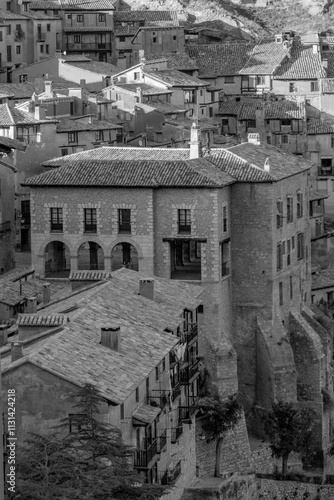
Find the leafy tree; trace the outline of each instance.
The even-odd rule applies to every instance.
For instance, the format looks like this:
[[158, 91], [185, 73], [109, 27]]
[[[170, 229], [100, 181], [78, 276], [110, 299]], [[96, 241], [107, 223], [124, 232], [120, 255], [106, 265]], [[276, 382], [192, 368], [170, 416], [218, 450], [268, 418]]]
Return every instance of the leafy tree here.
[[240, 419], [242, 414], [242, 408], [237, 399], [236, 395], [229, 396], [228, 398], [223, 400], [217, 395], [213, 396], [207, 396], [200, 398], [197, 404], [197, 407], [200, 411], [199, 415], [201, 419], [202, 428], [206, 434], [207, 442], [216, 441], [216, 455], [214, 477], [220, 477], [220, 461], [222, 444], [227, 432], [231, 430], [236, 426]]
[[[154, 484], [149, 484], [132, 468], [132, 460], [133, 450], [122, 442], [121, 434], [118, 429], [103, 421], [101, 413], [101, 404], [105, 401], [94, 386], [87, 384], [74, 395], [77, 401], [73, 408], [77, 413], [70, 417], [63, 419], [57, 428], [64, 435], [67, 429], [65, 437], [46, 437], [35, 435], [28, 441], [22, 458], [28, 465], [20, 467], [18, 472], [21, 495], [22, 500], [88, 500], [152, 500], [158, 498], [171, 487]], [[50, 442], [50, 446], [45, 453], [45, 444]], [[26, 491], [31, 491], [31, 497], [26, 495]], [[28, 483], [30, 490], [23, 489]], [[38, 465], [35, 472], [34, 464]]]
[[310, 443], [312, 431], [314, 424], [314, 419], [316, 415], [314, 409], [296, 407], [296, 403], [278, 401], [272, 405], [272, 410], [265, 413], [263, 417], [266, 433], [271, 441], [271, 448], [273, 456], [278, 458], [282, 458], [282, 474], [284, 477], [287, 473], [287, 465], [289, 456], [291, 452], [296, 452], [306, 454], [310, 451]]

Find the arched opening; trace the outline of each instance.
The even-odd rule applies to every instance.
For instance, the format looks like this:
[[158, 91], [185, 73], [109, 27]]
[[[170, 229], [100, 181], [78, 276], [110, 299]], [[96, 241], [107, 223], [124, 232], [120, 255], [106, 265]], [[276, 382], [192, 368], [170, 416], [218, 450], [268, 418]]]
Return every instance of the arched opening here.
[[112, 271], [125, 267], [138, 271], [139, 270], [138, 261], [138, 253], [135, 247], [131, 244], [126, 242], [122, 242], [113, 247], [111, 254], [112, 266]]
[[78, 270], [104, 270], [104, 253], [101, 247], [97, 242], [89, 241], [84, 243], [79, 247], [78, 254]]
[[46, 246], [45, 251], [45, 277], [68, 277], [70, 273], [70, 269], [71, 265], [70, 260], [70, 253], [69, 249], [66, 244], [60, 241], [52, 241]]

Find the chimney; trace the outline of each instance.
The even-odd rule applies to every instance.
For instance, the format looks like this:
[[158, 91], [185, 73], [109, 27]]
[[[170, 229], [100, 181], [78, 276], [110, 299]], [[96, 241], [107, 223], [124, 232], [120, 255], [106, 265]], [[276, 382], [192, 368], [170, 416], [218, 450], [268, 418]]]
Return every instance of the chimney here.
[[82, 89], [81, 87], [78, 87], [74, 88], [69, 88], [68, 91], [69, 92], [68, 95], [70, 97], [76, 97], [81, 100], [83, 99], [83, 94]]
[[266, 158], [264, 165], [264, 171], [266, 172], [270, 172], [270, 159], [268, 158]]
[[23, 357], [23, 342], [21, 341], [17, 341], [15, 342], [11, 342], [11, 361], [13, 362]]
[[52, 98], [53, 96], [52, 84], [53, 82], [49, 80], [46, 80], [45, 83], [45, 97], [48, 97]]
[[190, 159], [195, 159], [200, 157], [200, 144], [198, 136], [198, 131], [197, 126], [195, 122], [194, 121], [191, 128], [190, 143]]
[[119, 352], [120, 350], [120, 345], [121, 341], [120, 334], [120, 327], [118, 326], [109, 326], [105, 327], [101, 327], [101, 345], [105, 347], [107, 347], [115, 351]]
[[7, 342], [8, 337], [7, 335], [8, 325], [4, 324], [1, 324], [0, 327], [0, 347], [3, 347]]
[[85, 89], [86, 85], [86, 80], [84, 79], [80, 79], [80, 83], [79, 84], [82, 89]]
[[139, 60], [139, 62], [142, 62], [143, 58], [145, 63], [146, 62], [145, 59], [145, 51], [142, 49], [141, 48], [138, 52]]
[[317, 54], [319, 52], [319, 48], [320, 49], [318, 44], [314, 43], [313, 42], [312, 48], [313, 50], [313, 54]]
[[153, 300], [155, 299], [154, 280], [155, 279], [148, 278], [146, 279], [140, 279], [139, 282], [139, 293], [140, 295], [149, 299]]
[[143, 94], [142, 89], [141, 87], [137, 87], [136, 90], [137, 103], [142, 103], [143, 101], [143, 97], [142, 99]]
[[248, 133], [247, 139], [249, 143], [257, 145], [260, 145], [260, 134], [258, 133]]
[[27, 299], [26, 310], [24, 311], [28, 314], [35, 314], [37, 311], [37, 297], [32, 297]]
[[41, 105], [35, 105], [34, 114], [35, 119], [38, 120], [44, 120], [46, 117], [46, 112], [45, 108], [40, 106]]
[[50, 302], [50, 284], [45, 284], [43, 285], [43, 289], [42, 296], [43, 304], [46, 304]]

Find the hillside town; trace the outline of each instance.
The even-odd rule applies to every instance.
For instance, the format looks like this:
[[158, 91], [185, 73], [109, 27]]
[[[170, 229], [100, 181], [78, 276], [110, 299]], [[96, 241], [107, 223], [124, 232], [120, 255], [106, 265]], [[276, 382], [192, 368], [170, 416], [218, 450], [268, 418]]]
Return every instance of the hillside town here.
[[[0, 439], [0, 499], [96, 500], [125, 499], [330, 500], [334, 498], [334, 40], [331, 32], [285, 30], [267, 37], [252, 37], [241, 28], [230, 30], [219, 44], [212, 31], [190, 24], [186, 11], [161, 10], [136, 10], [124, 0], [1, 0], [0, 5], [0, 351], [1, 370]], [[118, 438], [106, 453], [109, 437], [104, 436], [88, 470], [88, 421], [82, 422], [88, 399], [88, 390], [100, 401], [93, 408], [102, 427]], [[35, 473], [26, 471], [29, 462], [36, 463]]]

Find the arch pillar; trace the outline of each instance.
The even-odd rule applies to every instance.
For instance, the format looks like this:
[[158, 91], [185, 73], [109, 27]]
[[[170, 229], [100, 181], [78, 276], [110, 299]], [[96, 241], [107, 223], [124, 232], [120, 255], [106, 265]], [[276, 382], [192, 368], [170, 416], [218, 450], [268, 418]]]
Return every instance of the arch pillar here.
[[111, 255], [105, 255], [104, 258], [104, 263], [105, 271], [112, 271], [112, 260]]
[[74, 271], [78, 270], [78, 255], [72, 254], [71, 253], [70, 260], [70, 271]]

